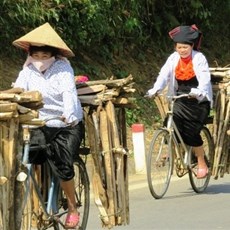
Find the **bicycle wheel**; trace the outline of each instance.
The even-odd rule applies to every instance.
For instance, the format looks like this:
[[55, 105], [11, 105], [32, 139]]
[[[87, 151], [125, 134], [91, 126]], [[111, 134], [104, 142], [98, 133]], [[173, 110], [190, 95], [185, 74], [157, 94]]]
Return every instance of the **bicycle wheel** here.
[[167, 190], [169, 185], [172, 173], [173, 167], [173, 158], [170, 138], [169, 133], [167, 130], [157, 130], [155, 133], [151, 142], [147, 157], [147, 176], [149, 189], [152, 195], [155, 199], [159, 199], [163, 197]]
[[78, 210], [78, 211], [80, 214], [80, 218], [79, 229], [81, 230], [85, 230], [87, 225], [89, 213], [90, 201], [90, 193], [89, 180], [86, 167], [84, 163], [81, 159], [74, 163], [75, 177], [74, 176], [75, 182], [75, 192]]
[[[84, 162], [80, 159], [77, 160], [79, 161], [74, 162], [74, 167], [75, 175], [74, 179], [75, 185], [75, 195], [77, 207], [78, 211], [80, 215], [80, 221], [78, 225], [77, 229], [81, 230], [85, 230], [87, 225], [89, 213], [90, 199], [90, 193], [89, 180], [86, 168]], [[62, 190], [60, 190], [59, 198], [59, 209], [66, 210], [68, 209], [67, 204], [67, 200]], [[53, 225], [55, 230], [60, 230], [65, 229], [64, 226], [57, 222]], [[64, 223], [67, 215], [67, 213], [66, 213], [60, 217], [62, 223]]]
[[198, 193], [202, 193], [207, 187], [211, 176], [212, 165], [214, 154], [214, 146], [212, 138], [210, 133], [207, 127], [203, 127], [201, 131], [201, 135], [203, 142], [203, 146], [205, 154], [205, 160], [207, 165], [209, 169], [209, 173], [208, 173], [207, 177], [201, 179], [197, 179], [195, 171], [196, 173], [197, 169], [197, 162], [196, 158], [191, 160], [193, 164], [191, 170], [189, 170], [189, 177], [190, 183], [194, 191]]

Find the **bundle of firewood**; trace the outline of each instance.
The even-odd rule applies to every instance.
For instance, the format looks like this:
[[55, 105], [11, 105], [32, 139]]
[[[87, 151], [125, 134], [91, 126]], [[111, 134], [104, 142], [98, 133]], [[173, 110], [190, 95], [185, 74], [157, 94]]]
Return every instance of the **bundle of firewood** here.
[[133, 107], [131, 93], [135, 91], [133, 87], [132, 77], [131, 75], [126, 78], [114, 80], [112, 79], [106, 80], [90, 81], [83, 83], [77, 84], [78, 94], [85, 111], [85, 117], [86, 135], [87, 135], [94, 166], [93, 179], [92, 177], [95, 202], [99, 210], [102, 227], [111, 228], [118, 225], [125, 225], [129, 223], [129, 204], [128, 181], [128, 163], [127, 148], [126, 131], [125, 108]]
[[29, 91], [25, 92], [20, 88], [13, 88], [8, 90], [0, 91], [0, 120], [8, 120], [13, 118], [17, 118], [19, 119], [19, 123], [25, 123], [29, 121], [34, 122], [36, 125], [36, 118], [38, 117], [38, 113], [37, 110], [43, 106], [42, 98], [41, 94], [37, 91]]
[[133, 98], [129, 94], [135, 92], [134, 85], [133, 78], [130, 74], [128, 77], [121, 79], [112, 79], [114, 78], [103, 80], [89, 81], [82, 83], [76, 83], [79, 98], [83, 106], [92, 105], [100, 105], [107, 101], [111, 101], [116, 105], [124, 105], [124, 107], [128, 107], [133, 106]]
[[20, 153], [22, 136], [19, 130], [20, 128], [20, 123], [27, 124], [42, 125], [40, 121], [37, 118], [38, 114], [36, 110], [42, 106], [42, 98], [40, 93], [36, 91], [24, 92], [19, 88], [14, 88], [8, 90], [0, 91], [0, 208], [1, 206], [0, 215], [0, 229], [5, 230], [12, 229], [16, 229], [19, 227], [14, 225], [14, 220], [16, 219], [14, 216], [14, 201], [22, 198], [18, 196], [19, 192], [15, 188], [15, 181], [14, 179], [17, 172], [17, 165], [16, 160]]
[[218, 176], [223, 177], [225, 173], [230, 173], [230, 68], [227, 67], [223, 68], [217, 67], [219, 68], [210, 68], [212, 79], [214, 95], [214, 106], [213, 129], [213, 136], [215, 148], [213, 167], [213, 175], [216, 180]]
[[209, 68], [211, 74], [212, 82], [216, 83], [217, 82], [228, 82], [230, 78], [230, 67], [212, 67], [214, 68]]
[[[133, 87], [132, 77], [131, 75], [126, 78], [113, 80], [113, 79], [76, 83], [79, 98], [84, 108], [85, 114], [86, 135], [88, 139], [94, 165], [93, 186], [94, 190], [95, 202], [100, 212], [100, 216], [103, 226], [109, 228], [118, 225], [129, 224], [129, 205], [128, 182], [128, 169], [127, 154], [126, 131], [125, 108], [134, 106], [133, 99], [130, 95], [136, 90]], [[4, 130], [0, 134], [4, 134], [1, 139], [0, 149], [4, 156], [0, 155], [0, 163], [5, 165], [10, 159], [14, 159], [14, 150], [16, 145], [15, 141], [20, 137], [16, 136], [12, 139], [12, 135], [18, 135], [19, 123], [24, 124], [45, 125], [42, 121], [37, 119], [38, 115], [37, 110], [43, 106], [41, 93], [34, 91], [24, 92], [19, 88], [14, 88], [0, 92], [0, 128]], [[14, 171], [11, 167], [7, 172], [1, 168], [0, 174], [1, 184], [5, 183], [7, 179], [13, 177], [10, 173]], [[5, 215], [5, 211], [10, 209], [8, 205], [4, 205], [4, 211], [1, 216]], [[15, 166], [9, 164], [6, 168]], [[9, 194], [10, 186], [7, 190], [7, 194]], [[9, 141], [9, 130], [11, 134]]]

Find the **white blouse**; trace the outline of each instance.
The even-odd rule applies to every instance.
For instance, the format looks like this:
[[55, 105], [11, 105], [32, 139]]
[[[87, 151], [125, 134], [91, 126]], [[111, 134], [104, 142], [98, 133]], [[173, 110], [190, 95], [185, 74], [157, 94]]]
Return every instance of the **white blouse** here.
[[[148, 91], [148, 95], [153, 95], [157, 92], [161, 92], [167, 85], [168, 87], [168, 95], [175, 95], [176, 92], [178, 88], [178, 85], [175, 76], [175, 69], [177, 65], [180, 58], [180, 55], [176, 51], [170, 55], [165, 63], [162, 67], [157, 78], [156, 82], [154, 83], [153, 88]], [[192, 53], [192, 57], [193, 69], [195, 73], [196, 77], [198, 81], [198, 85], [196, 91], [197, 92], [207, 98], [207, 100], [211, 102], [211, 107], [213, 104], [213, 96], [211, 82], [211, 77], [209, 69], [208, 63], [204, 55], [200, 52], [193, 50]]]
[[[71, 66], [68, 61], [57, 59], [45, 72], [44, 74], [40, 73], [32, 64], [30, 64], [22, 69], [19, 75], [14, 84], [14, 87], [19, 87], [23, 88], [27, 91], [39, 91], [42, 95], [44, 104], [43, 108], [39, 109], [39, 119], [45, 119], [53, 117], [62, 116], [66, 118], [67, 123], [76, 122], [81, 121], [83, 117], [83, 113], [82, 109], [81, 104], [78, 97], [75, 83], [73, 70]], [[52, 120], [47, 122], [47, 126], [54, 127], [63, 127], [67, 124], [58, 120]]]

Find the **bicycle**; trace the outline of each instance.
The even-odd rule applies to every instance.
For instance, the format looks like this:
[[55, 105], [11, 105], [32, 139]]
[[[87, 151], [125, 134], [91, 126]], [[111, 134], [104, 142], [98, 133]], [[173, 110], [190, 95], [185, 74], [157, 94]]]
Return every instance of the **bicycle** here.
[[[23, 147], [23, 155], [21, 159], [21, 169], [16, 178], [18, 183], [19, 183], [17, 187], [22, 189], [18, 190], [23, 199], [21, 203], [21, 211], [18, 215], [18, 224], [20, 230], [29, 230], [36, 229], [43, 230], [52, 228], [56, 230], [65, 229], [64, 224], [68, 210], [67, 209], [67, 200], [60, 186], [59, 179], [54, 174], [49, 165], [48, 161], [47, 161], [41, 165], [42, 185], [36, 180], [35, 165], [29, 161], [29, 154], [42, 150], [46, 150], [50, 144], [30, 146], [31, 137], [30, 136], [32, 130], [38, 128], [38, 125], [26, 124], [22, 125], [24, 146]], [[75, 175], [74, 179], [75, 183], [75, 195], [78, 211], [80, 214], [80, 220], [78, 228], [82, 230], [86, 229], [89, 214], [90, 196], [89, 180], [85, 164], [87, 160], [83, 161], [81, 157], [78, 161], [74, 162], [74, 167]], [[36, 193], [37, 205], [33, 198]], [[56, 118], [46, 119], [46, 121], [53, 119], [58, 119]]]
[[196, 174], [197, 167], [197, 163], [195, 155], [193, 154], [192, 147], [185, 144], [173, 120], [173, 112], [174, 102], [179, 98], [186, 97], [190, 97], [189, 93], [176, 96], [168, 96], [169, 102], [169, 109], [167, 112], [167, 126], [160, 128], [156, 130], [152, 139], [146, 160], [147, 160], [147, 174], [148, 186], [152, 196], [156, 199], [159, 199], [163, 197], [167, 191], [170, 183], [171, 177], [174, 171], [174, 167], [178, 177], [182, 177], [188, 173], [191, 186], [196, 193], [202, 193], [207, 188], [211, 175], [211, 171], [214, 153], [214, 146], [212, 138], [208, 128], [205, 125], [202, 129], [201, 133], [205, 155], [205, 160], [209, 170], [208, 174], [205, 178], [201, 179], [197, 179]]

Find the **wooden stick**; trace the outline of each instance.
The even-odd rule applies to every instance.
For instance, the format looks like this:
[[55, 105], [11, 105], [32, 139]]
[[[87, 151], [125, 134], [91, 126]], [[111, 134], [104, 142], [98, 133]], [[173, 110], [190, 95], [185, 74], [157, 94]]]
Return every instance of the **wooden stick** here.
[[93, 182], [92, 180], [94, 191], [95, 203], [97, 206], [99, 210], [100, 214], [100, 218], [102, 222], [103, 227], [106, 227], [111, 228], [112, 226], [109, 219], [107, 211], [107, 207], [108, 207], [107, 201], [106, 192], [103, 186], [102, 185], [101, 177], [95, 172], [93, 176]]
[[209, 70], [212, 71], [225, 71], [230, 70], [230, 67], [225, 67], [227, 68], [222, 67], [224, 68], [220, 67], [210, 67]]
[[0, 111], [1, 113], [6, 112], [13, 112], [17, 110], [17, 105], [18, 107], [17, 103], [0, 103]]
[[133, 80], [133, 79], [132, 75], [129, 75], [128, 77], [121, 79], [112, 80], [108, 79], [104, 80], [90, 81], [86, 82], [80, 85], [83, 87], [84, 86], [89, 86], [101, 84], [107, 85], [106, 86], [111, 88], [114, 87], [120, 87], [129, 83]]
[[113, 183], [115, 180], [113, 172], [114, 170], [113, 166], [114, 166], [111, 150], [111, 140], [109, 134], [110, 131], [108, 126], [107, 119], [106, 111], [101, 109], [100, 114], [100, 135], [102, 147], [104, 154], [105, 163], [106, 181], [106, 191], [108, 198], [108, 204], [109, 202], [108, 211], [109, 219], [112, 226], [115, 226], [115, 218], [114, 213], [115, 215], [114, 193], [114, 188], [115, 190]]
[[0, 113], [0, 120], [8, 120], [12, 118], [14, 113], [15, 112], [2, 112], [4, 113]]
[[225, 102], [224, 104], [225, 99], [224, 90], [220, 91], [220, 113], [218, 117], [219, 117], [218, 124], [217, 137], [215, 145], [214, 165], [213, 169], [213, 173], [214, 179], [216, 179], [218, 178], [219, 168], [219, 164], [221, 155], [220, 155], [221, 153], [219, 149], [220, 139], [221, 134], [222, 130], [224, 115], [224, 110]]
[[105, 107], [108, 119], [108, 124], [110, 128], [112, 149], [114, 149], [113, 154], [110, 156], [114, 158], [115, 163], [113, 167], [114, 169], [113, 173], [114, 183], [113, 182], [115, 189], [114, 193], [116, 220], [116, 225], [121, 225], [123, 221], [122, 215], [123, 205], [122, 200], [122, 196], [125, 194], [122, 194], [122, 187], [123, 183], [122, 170], [123, 170], [122, 165], [122, 156], [120, 156], [120, 152], [116, 150], [121, 149], [121, 148], [116, 118], [115, 117], [115, 109], [113, 104], [110, 100], [106, 105], [106, 107]]
[[[225, 116], [222, 132], [220, 136], [220, 141], [218, 147], [219, 155], [221, 156], [219, 162], [220, 160], [220, 165], [226, 166], [226, 163], [225, 161], [227, 158], [226, 154], [227, 156], [229, 153], [227, 147], [226, 149], [227, 145], [224, 145], [226, 142], [227, 137], [226, 136], [227, 129], [229, 125], [229, 121], [230, 107], [230, 100], [228, 100], [226, 108], [226, 118]], [[222, 177], [225, 172], [223, 166], [222, 171]]]
[[10, 93], [15, 94], [19, 94], [25, 91], [24, 90], [24, 89], [17, 87], [9, 89], [1, 91], [0, 92], [1, 93], [6, 93], [6, 94]]
[[102, 163], [102, 158], [99, 149], [100, 144], [99, 129], [99, 123], [97, 114], [95, 111], [91, 114], [87, 114], [85, 117], [86, 125], [87, 128], [90, 147], [90, 152], [91, 152], [94, 164], [93, 177], [93, 178], [94, 200], [99, 210], [101, 218], [101, 220], [104, 226], [110, 226], [107, 209], [108, 209], [108, 204], [106, 192], [103, 185], [102, 178], [104, 178], [104, 175]]
[[126, 121], [126, 117], [125, 110], [124, 108], [120, 108], [118, 112], [118, 119], [120, 138], [121, 145], [123, 146], [123, 150], [126, 152], [123, 152], [123, 169], [122, 171], [124, 179], [123, 194], [124, 192], [123, 200], [121, 201], [125, 204], [123, 206], [124, 210], [123, 210], [125, 218], [125, 222], [122, 224], [129, 224], [130, 220], [129, 207], [129, 192], [128, 171], [128, 164], [127, 145], [127, 140]]
[[78, 89], [77, 88], [78, 95], [93, 94], [103, 91], [105, 91], [107, 87], [104, 85], [92, 85], [94, 86], [90, 86], [82, 87]]
[[217, 71], [219, 72], [211, 72], [211, 76], [212, 74], [213, 76], [222, 78], [223, 77], [230, 77], [230, 72], [225, 71], [227, 72], [223, 72]]

